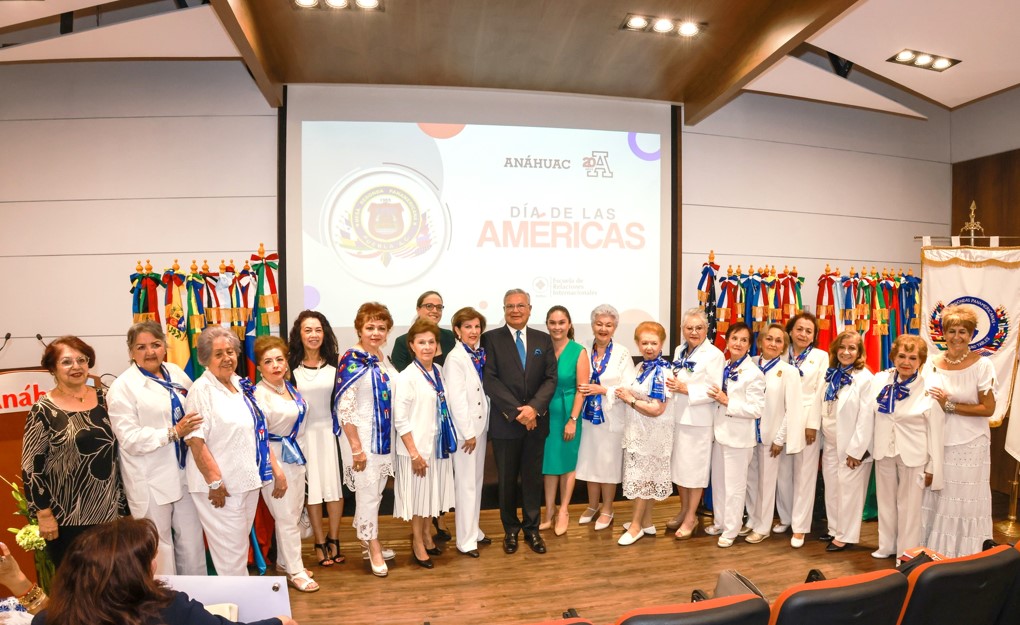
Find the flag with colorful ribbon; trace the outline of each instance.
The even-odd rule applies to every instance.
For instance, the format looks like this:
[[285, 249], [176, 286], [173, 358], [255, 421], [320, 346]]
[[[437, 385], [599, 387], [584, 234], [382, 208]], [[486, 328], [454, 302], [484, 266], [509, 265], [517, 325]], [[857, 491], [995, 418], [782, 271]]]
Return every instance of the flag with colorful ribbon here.
[[190, 355], [188, 365], [184, 370], [193, 380], [201, 376], [205, 369], [198, 361], [198, 336], [204, 328], [206, 323], [203, 300], [205, 287], [205, 277], [197, 271], [197, 267], [193, 262], [192, 266], [193, 272], [187, 276], [186, 282], [187, 292], [187, 306], [188, 326], [187, 330]]
[[186, 283], [187, 276], [179, 270], [179, 266], [175, 260], [173, 267], [166, 269], [162, 277], [162, 282], [166, 289], [164, 295], [166, 326], [167, 361], [175, 364], [186, 371], [191, 356], [188, 331], [188, 314], [186, 309], [188, 298]]
[[130, 275], [132, 286], [131, 290], [132, 296], [132, 318], [134, 323], [145, 321], [161, 322], [159, 310], [159, 298], [158, 289], [162, 284], [160, 275], [151, 271], [152, 267], [148, 263], [144, 270], [139, 262], [136, 269], [136, 273]]

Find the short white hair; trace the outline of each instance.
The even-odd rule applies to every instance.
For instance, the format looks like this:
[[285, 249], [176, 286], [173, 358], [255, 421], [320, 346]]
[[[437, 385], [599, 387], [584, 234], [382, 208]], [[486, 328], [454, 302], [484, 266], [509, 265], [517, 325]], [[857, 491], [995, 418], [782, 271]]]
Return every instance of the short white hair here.
[[619, 325], [619, 313], [611, 304], [600, 304], [592, 310], [590, 318], [591, 323], [594, 324], [597, 318], [603, 316], [608, 316], [612, 318], [615, 325]]
[[514, 288], [507, 291], [504, 296], [503, 300], [504, 304], [509, 296], [514, 295], [524, 295], [526, 298], [529, 305], [531, 304], [530, 294], [526, 291], [522, 289], [518, 288]]
[[708, 316], [704, 309], [700, 307], [693, 307], [688, 309], [683, 313], [682, 320], [682, 325], [686, 323], [687, 319], [697, 316], [704, 322], [707, 327], [708, 323]]

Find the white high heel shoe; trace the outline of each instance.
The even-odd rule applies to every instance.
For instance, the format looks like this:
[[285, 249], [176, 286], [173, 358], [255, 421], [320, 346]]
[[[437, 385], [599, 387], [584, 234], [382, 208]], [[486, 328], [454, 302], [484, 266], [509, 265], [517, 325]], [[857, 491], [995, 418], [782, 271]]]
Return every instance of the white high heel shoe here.
[[587, 507], [585, 511], [581, 516], [579, 520], [579, 525], [583, 525], [591, 523], [596, 516], [598, 515], [601, 508], [601, 504], [595, 508]]

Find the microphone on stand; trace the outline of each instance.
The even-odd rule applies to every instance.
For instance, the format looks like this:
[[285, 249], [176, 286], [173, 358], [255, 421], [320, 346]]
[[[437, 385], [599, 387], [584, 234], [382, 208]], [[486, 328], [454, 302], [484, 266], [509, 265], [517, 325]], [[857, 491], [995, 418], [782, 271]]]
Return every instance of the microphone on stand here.
[[12, 335], [12, 333], [11, 332], [7, 332], [4, 337], [4, 341], [2, 345], [0, 345], [0, 351], [2, 351], [6, 346], [8, 342]]
[[48, 347], [48, 345], [43, 339], [42, 335], [37, 333], [35, 337], [44, 347]]

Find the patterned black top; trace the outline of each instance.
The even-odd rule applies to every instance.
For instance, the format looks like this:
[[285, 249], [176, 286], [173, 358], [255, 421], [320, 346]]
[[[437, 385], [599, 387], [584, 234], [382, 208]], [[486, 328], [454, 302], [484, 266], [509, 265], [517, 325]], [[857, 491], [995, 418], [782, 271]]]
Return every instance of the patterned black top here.
[[92, 525], [106, 522], [127, 513], [127, 504], [118, 466], [118, 445], [107, 414], [105, 392], [97, 388], [98, 405], [94, 408], [77, 412], [66, 412], [55, 405], [48, 395], [36, 402], [27, 416], [22, 450], [22, 473], [29, 510], [35, 515], [39, 510], [51, 508], [58, 525]]

